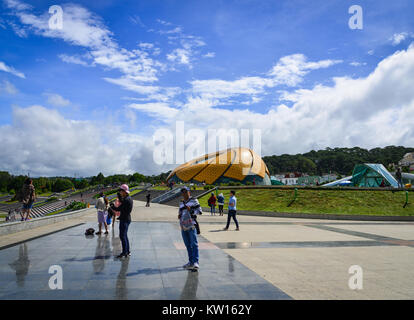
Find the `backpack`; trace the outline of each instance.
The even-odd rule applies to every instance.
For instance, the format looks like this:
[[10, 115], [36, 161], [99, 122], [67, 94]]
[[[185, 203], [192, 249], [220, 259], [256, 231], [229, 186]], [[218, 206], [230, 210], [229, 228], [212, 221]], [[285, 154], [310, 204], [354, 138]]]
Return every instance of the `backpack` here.
[[23, 200], [23, 191], [22, 189], [18, 191], [15, 194], [15, 195], [14, 199], [20, 202], [24, 201]]
[[94, 235], [95, 231], [93, 228], [89, 228], [85, 231], [85, 235]]

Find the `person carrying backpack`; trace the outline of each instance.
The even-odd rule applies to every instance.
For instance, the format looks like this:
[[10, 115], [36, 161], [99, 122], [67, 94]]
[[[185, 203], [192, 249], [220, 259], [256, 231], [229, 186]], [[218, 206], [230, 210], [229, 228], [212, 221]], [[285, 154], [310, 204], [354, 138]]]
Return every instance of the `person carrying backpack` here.
[[188, 187], [185, 187], [180, 190], [183, 196], [183, 200], [180, 204], [178, 218], [180, 222], [181, 232], [184, 243], [187, 249], [188, 256], [189, 262], [182, 267], [196, 271], [199, 269], [199, 255], [197, 235], [197, 224], [196, 218], [198, 214], [202, 214], [201, 207], [197, 199], [191, 197], [190, 190]]
[[224, 199], [223, 193], [220, 193], [217, 198], [218, 203], [219, 215], [222, 216], [223, 216]]
[[208, 204], [210, 207], [211, 211], [211, 215], [215, 215], [216, 198], [214, 194], [215, 193], [211, 193], [211, 195], [209, 199], [208, 200]]

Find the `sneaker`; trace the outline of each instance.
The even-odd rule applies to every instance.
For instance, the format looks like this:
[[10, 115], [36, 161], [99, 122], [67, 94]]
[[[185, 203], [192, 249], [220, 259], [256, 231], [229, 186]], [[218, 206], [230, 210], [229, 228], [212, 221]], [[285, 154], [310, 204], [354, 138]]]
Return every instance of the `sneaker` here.
[[199, 269], [199, 265], [196, 261], [196, 264], [195, 262], [192, 268], [194, 270], [198, 270]]
[[120, 255], [116, 256], [116, 258], [121, 259], [125, 257], [126, 257], [126, 255], [121, 253]]
[[107, 235], [108, 233], [108, 231], [107, 231], [103, 234]]
[[95, 233], [97, 235], [101, 235], [102, 232], [99, 232], [99, 231]]
[[130, 257], [131, 255], [130, 251], [129, 253], [128, 251], [127, 256]]
[[227, 231], [228, 229], [229, 228], [224, 228], [223, 231]]
[[193, 267], [193, 265], [189, 262], [182, 267], [185, 269], [192, 269]]
[[240, 231], [239, 228], [234, 229], [237, 231]]

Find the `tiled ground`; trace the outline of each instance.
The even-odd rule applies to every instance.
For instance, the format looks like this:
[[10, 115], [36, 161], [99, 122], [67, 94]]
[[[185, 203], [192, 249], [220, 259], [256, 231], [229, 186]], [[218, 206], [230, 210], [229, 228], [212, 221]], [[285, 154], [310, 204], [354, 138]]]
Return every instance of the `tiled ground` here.
[[[113, 258], [122, 251], [117, 229], [109, 235], [86, 237], [82, 234], [87, 227], [96, 227], [96, 223], [88, 223], [0, 250], [0, 299], [162, 299], [236, 299], [290, 299], [290, 297], [205, 239], [200, 236], [200, 272], [185, 271], [181, 266], [187, 262], [187, 255], [177, 223], [161, 222], [132, 222], [128, 231], [132, 254], [131, 258], [120, 260]], [[63, 271], [63, 290], [53, 290], [49, 289], [49, 279], [53, 276], [48, 272], [51, 265], [61, 266]]]

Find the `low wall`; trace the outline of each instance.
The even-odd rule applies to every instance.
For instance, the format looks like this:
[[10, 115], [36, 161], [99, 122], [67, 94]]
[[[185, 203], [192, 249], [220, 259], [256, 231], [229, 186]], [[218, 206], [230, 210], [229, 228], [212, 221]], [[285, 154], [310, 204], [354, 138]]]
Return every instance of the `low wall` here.
[[[414, 221], [414, 216], [386, 216], [364, 215], [355, 215], [333, 214], [319, 214], [297, 213], [268, 212], [264, 211], [253, 211], [237, 210], [238, 215], [258, 216], [269, 217], [295, 218], [310, 219], [315, 219], [338, 220], [344, 220], [367, 221]], [[210, 214], [210, 208], [203, 207], [203, 214], [208, 215]], [[216, 207], [216, 216], [218, 212], [218, 207]], [[227, 210], [224, 210], [224, 213], [227, 213]]]
[[58, 214], [50, 216], [47, 216], [26, 221], [22, 221], [10, 222], [0, 224], [0, 236], [3, 235], [14, 233], [39, 227], [64, 221], [70, 219], [79, 217], [85, 214], [89, 210], [92, 208], [87, 208], [71, 212]]

